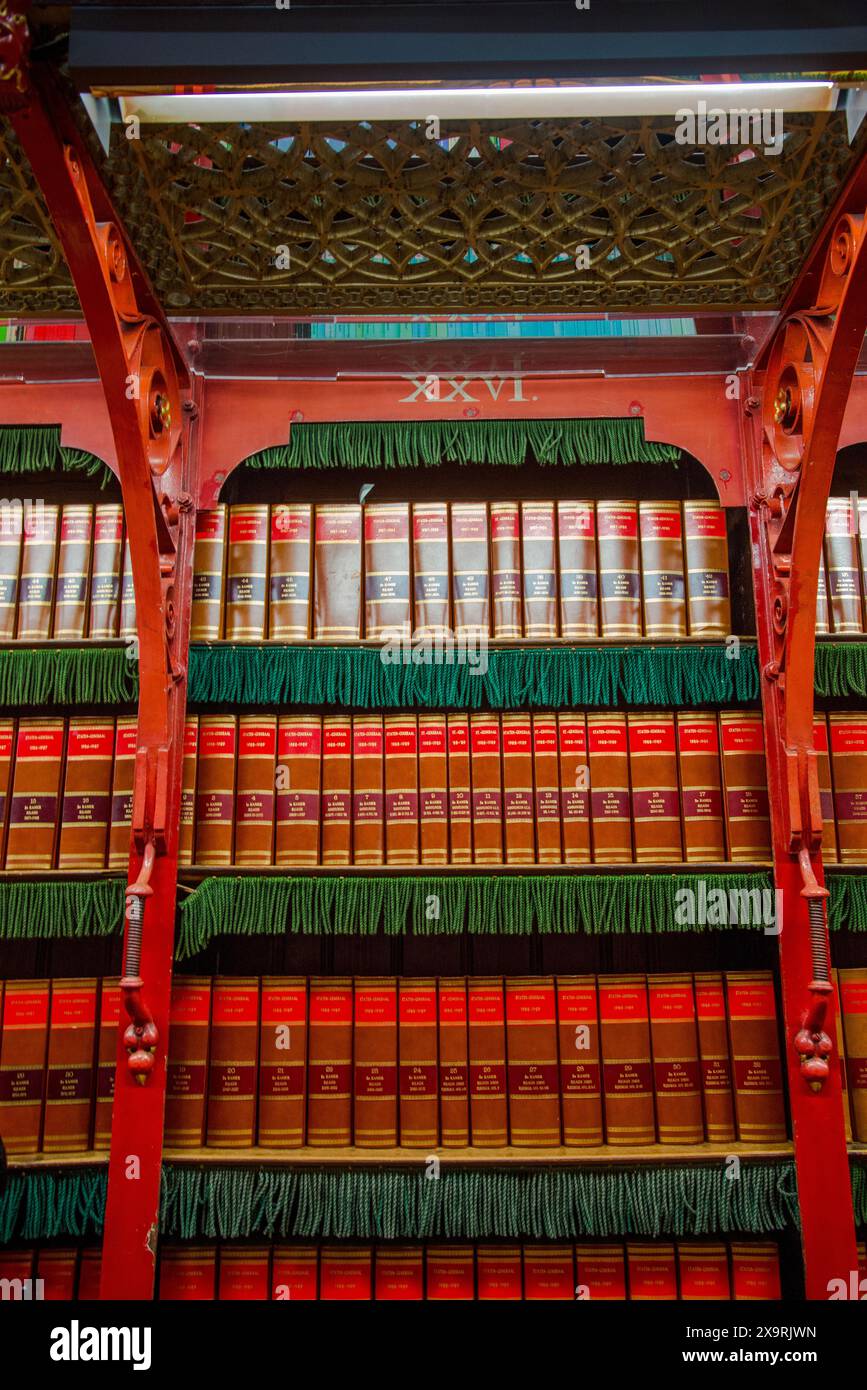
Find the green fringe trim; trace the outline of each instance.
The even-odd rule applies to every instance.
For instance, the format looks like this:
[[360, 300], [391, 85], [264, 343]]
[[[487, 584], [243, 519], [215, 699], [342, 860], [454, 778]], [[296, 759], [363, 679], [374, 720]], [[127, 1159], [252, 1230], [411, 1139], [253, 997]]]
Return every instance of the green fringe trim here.
[[0, 940], [76, 938], [113, 935], [122, 929], [124, 912], [126, 879], [121, 877], [86, 880], [59, 879], [43, 880], [0, 880]]
[[831, 872], [827, 875], [826, 884], [830, 894], [828, 910], [828, 922], [829, 930], [867, 931], [867, 873], [853, 874]]
[[867, 1227], [867, 1163], [864, 1156], [859, 1160], [851, 1161], [852, 1190], [855, 1226], [860, 1227]]
[[39, 1168], [11, 1172], [5, 1192], [0, 1197], [0, 1244], [65, 1237], [84, 1237], [101, 1234], [107, 1187], [107, 1168], [83, 1168], [44, 1170]]
[[116, 481], [115, 476], [104, 462], [88, 451], [75, 448], [66, 448], [60, 444], [60, 427], [55, 425], [2, 425], [0, 429], [0, 474], [29, 474], [62, 471], [82, 472], [97, 479], [101, 489]]
[[134, 703], [138, 693], [138, 664], [129, 658], [125, 646], [101, 646], [95, 643], [73, 647], [45, 647], [11, 646], [0, 649], [0, 706], [32, 707], [50, 705], [113, 705]]
[[677, 463], [682, 451], [676, 446], [645, 441], [642, 418], [622, 418], [523, 420], [437, 420], [292, 423], [288, 443], [260, 451], [244, 461], [251, 468], [291, 469], [436, 467], [443, 462], [521, 466], [529, 453], [540, 465], [586, 464]]
[[759, 693], [756, 648], [742, 644], [739, 659], [728, 659], [724, 644], [678, 647], [488, 648], [486, 670], [467, 664], [382, 662], [380, 648], [252, 645], [196, 646], [190, 647], [189, 696], [191, 704], [320, 705], [361, 708], [410, 707], [480, 709], [609, 707], [621, 703], [639, 706], [695, 706], [755, 702]]
[[[180, 917], [176, 954], [181, 961], [206, 948], [220, 934], [249, 936], [290, 934], [336, 936], [367, 935], [504, 934], [634, 934], [724, 929], [680, 925], [675, 919], [677, 889], [694, 887], [699, 876], [710, 890], [738, 891], [771, 888], [770, 873], [732, 873], [712, 874], [535, 875], [386, 877], [267, 876], [207, 877], [179, 903]], [[757, 923], [739, 929], [761, 929]]]
[[844, 697], [853, 696], [867, 697], [867, 642], [839, 643], [817, 641], [815, 652], [815, 689], [817, 694], [824, 697]]

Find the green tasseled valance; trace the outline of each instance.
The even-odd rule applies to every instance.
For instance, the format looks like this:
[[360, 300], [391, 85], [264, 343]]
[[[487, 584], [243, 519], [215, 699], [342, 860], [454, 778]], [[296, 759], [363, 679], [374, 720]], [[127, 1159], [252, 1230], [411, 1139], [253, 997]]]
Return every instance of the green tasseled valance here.
[[847, 697], [856, 696], [867, 698], [867, 642], [836, 642], [832, 640], [817, 640], [815, 652], [815, 692], [822, 697]]
[[0, 429], [0, 474], [28, 474], [61, 472], [82, 472], [95, 478], [102, 489], [115, 480], [114, 474], [102, 460], [85, 450], [63, 447], [60, 442], [60, 427], [56, 425], [2, 425]]
[[130, 648], [123, 646], [103, 646], [95, 643], [66, 647], [11, 645], [0, 650], [0, 707], [19, 707], [23, 709], [60, 705], [85, 705], [98, 706], [131, 704], [136, 700], [138, 691], [138, 663], [129, 657]]
[[89, 880], [65, 879], [0, 879], [0, 940], [74, 938], [111, 935], [122, 930], [126, 881], [125, 877], [96, 877]]

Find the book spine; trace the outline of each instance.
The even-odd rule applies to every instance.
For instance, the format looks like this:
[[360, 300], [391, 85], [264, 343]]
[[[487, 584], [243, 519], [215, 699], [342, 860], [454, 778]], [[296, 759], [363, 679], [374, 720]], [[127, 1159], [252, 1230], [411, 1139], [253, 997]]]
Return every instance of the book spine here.
[[848, 1143], [853, 1141], [852, 1112], [848, 1076], [839, 973], [838, 969], [832, 969], [831, 974], [834, 996], [834, 1016], [836, 1049], [839, 1060], [842, 1099], [843, 1103], [845, 1137]]
[[50, 982], [9, 979], [5, 987], [2, 1032], [0, 1036], [0, 1105], [3, 1144], [8, 1155], [34, 1154], [40, 1149], [48, 1035]]
[[508, 1116], [504, 995], [502, 979], [476, 979], [468, 980], [467, 993], [469, 1086], [472, 1145], [476, 1147], [501, 1147], [508, 1143]]
[[819, 559], [818, 581], [817, 588], [816, 633], [820, 635], [826, 635], [830, 633], [830, 611], [826, 568], [823, 552]]
[[426, 1301], [475, 1301], [475, 1255], [474, 1246], [449, 1244], [440, 1246], [427, 1245], [426, 1250]]
[[269, 866], [273, 861], [274, 841], [277, 737], [277, 717], [273, 715], [240, 715], [238, 726], [238, 750], [233, 863], [241, 867]]
[[435, 979], [415, 978], [399, 980], [398, 1015], [399, 1104], [400, 1144], [405, 1147], [432, 1149], [439, 1143], [438, 1110], [438, 1044], [437, 987]]
[[94, 1061], [97, 997], [97, 981], [93, 979], [62, 979], [52, 983], [42, 1150], [47, 1153], [87, 1151], [94, 1095]]
[[0, 640], [8, 641], [14, 638], [15, 633], [20, 585], [23, 528], [23, 507], [14, 503], [0, 505]]
[[510, 1143], [517, 1147], [536, 1147], [557, 1146], [560, 1142], [560, 1114], [557, 1024], [554, 980], [550, 978], [527, 979], [508, 977], [505, 983], [508, 1102]]
[[627, 1296], [625, 1254], [623, 1245], [577, 1244], [576, 1249], [576, 1279], [582, 1298], [597, 1301], [625, 1300]]
[[598, 590], [595, 507], [592, 501], [557, 501], [558, 554], [560, 589], [560, 631], [562, 637], [572, 639], [598, 636]]
[[448, 806], [449, 862], [453, 865], [466, 865], [472, 863], [472, 807], [469, 738], [469, 717], [464, 714], [448, 714], [447, 719], [448, 759]]
[[822, 844], [822, 854], [824, 862], [837, 863], [839, 859], [836, 826], [834, 812], [834, 799], [830, 757], [830, 746], [827, 721], [825, 713], [816, 713], [813, 722], [813, 744], [815, 752], [823, 823]]
[[170, 1006], [170, 1031], [167, 1063], [164, 1143], [167, 1148], [196, 1149], [204, 1144], [209, 1051], [212, 982], [209, 977], [175, 976], [172, 983]]
[[655, 975], [648, 978], [648, 988], [658, 1140], [664, 1144], [702, 1143], [704, 1139], [704, 1129], [695, 1000], [692, 977], [688, 975]]
[[11, 794], [13, 759], [15, 744], [15, 721], [10, 718], [0, 717], [0, 866], [4, 863]]
[[314, 638], [357, 641], [361, 635], [362, 513], [359, 505], [317, 506], [315, 510], [314, 548]]
[[267, 1247], [243, 1247], [235, 1249], [224, 1245], [220, 1249], [218, 1287], [218, 1300], [223, 1301], [260, 1301], [269, 1299], [270, 1285], [269, 1273], [270, 1251]]
[[229, 512], [225, 626], [226, 640], [261, 640], [265, 638], [268, 589], [268, 556], [269, 522], [267, 505], [232, 506]]
[[858, 552], [860, 585], [864, 606], [865, 631], [867, 629], [867, 498], [859, 497], [857, 501], [857, 510], [856, 521], [858, 536]]
[[673, 1245], [666, 1242], [639, 1242], [627, 1241], [626, 1252], [630, 1301], [677, 1300], [677, 1276], [675, 1250]]
[[72, 1301], [74, 1294], [78, 1256], [77, 1249], [42, 1249], [37, 1253], [36, 1270], [36, 1278], [42, 1282], [42, 1298], [46, 1301]]
[[387, 1246], [377, 1246], [375, 1253], [375, 1300], [380, 1301], [422, 1301], [424, 1297], [423, 1247], [419, 1246]]
[[322, 743], [321, 858], [323, 866], [342, 867], [351, 864], [352, 818], [352, 722], [349, 716], [325, 715], [323, 719]]
[[160, 1301], [213, 1301], [216, 1296], [216, 1270], [217, 1246], [190, 1247], [184, 1246], [161, 1246], [159, 1254], [159, 1288], [158, 1297]]
[[563, 1144], [568, 1147], [587, 1147], [603, 1143], [600, 1044], [596, 979], [592, 976], [557, 977], [556, 989]]
[[841, 864], [867, 862], [867, 719], [864, 715], [843, 713], [830, 713], [828, 717], [834, 794], [834, 807]]
[[761, 713], [756, 712], [724, 712], [719, 715], [727, 834], [730, 860], [734, 862], [749, 862], [767, 860], [771, 856], [770, 815], [767, 785], [767, 771]]
[[447, 865], [449, 856], [448, 779], [447, 730], [445, 714], [418, 714], [419, 819], [420, 831], [420, 858], [423, 865]]
[[603, 1086], [606, 1141], [612, 1146], [652, 1144], [655, 1139], [654, 1103], [648, 1004], [645, 976], [601, 976], [598, 982], [601, 1050], [603, 1061]]
[[255, 1126], [257, 1058], [259, 1023], [259, 979], [223, 978], [217, 977], [213, 986], [207, 1122], [207, 1144], [214, 1147], [229, 1148], [244, 1148], [253, 1145]]
[[398, 1123], [397, 1079], [397, 981], [392, 978], [359, 978], [355, 980], [354, 1003], [354, 1142], [357, 1147], [390, 1147], [397, 1145]]
[[554, 713], [534, 714], [532, 720], [534, 804], [535, 810], [535, 828], [538, 863], [542, 865], [561, 864], [563, 859], [562, 850], [557, 717]]
[[76, 1297], [79, 1302], [98, 1301], [100, 1292], [102, 1253], [100, 1249], [85, 1249], [80, 1252], [77, 1292]]
[[569, 712], [557, 714], [559, 754], [560, 797], [563, 849], [563, 863], [568, 864], [590, 863], [591, 859], [590, 807], [590, 772], [587, 748], [587, 733], [584, 713]]
[[270, 528], [269, 635], [270, 639], [305, 640], [310, 636], [313, 512], [311, 504], [295, 504], [275, 503], [271, 509]]
[[101, 640], [116, 638], [119, 630], [123, 529], [123, 509], [121, 504], [96, 504], [94, 519], [94, 537], [90, 591], [89, 638]]
[[706, 1301], [729, 1300], [731, 1296], [728, 1253], [726, 1245], [688, 1242], [677, 1242], [679, 1298], [685, 1301]]
[[192, 589], [190, 642], [219, 640], [223, 633], [226, 554], [227, 509], [223, 504], [211, 509], [198, 510], [196, 518]]
[[733, 1242], [730, 1247], [732, 1280], [732, 1296], [734, 1300], [767, 1301], [779, 1301], [781, 1297], [779, 1250], [775, 1243], [753, 1241], [741, 1244]]
[[633, 856], [627, 729], [626, 715], [617, 713], [601, 714], [592, 713], [587, 715], [587, 736], [594, 863], [619, 863], [631, 861]]
[[601, 635], [606, 638], [633, 638], [642, 636], [641, 615], [641, 594], [637, 503], [629, 501], [599, 501], [597, 507], [599, 587]]
[[20, 641], [44, 640], [50, 637], [55, 589], [60, 509], [57, 505], [43, 505], [29, 516], [25, 511], [16, 638]]
[[110, 814], [113, 747], [115, 740], [114, 719], [72, 717], [69, 722], [61, 823], [56, 867], [67, 870], [102, 869], [105, 865]]
[[867, 1142], [867, 968], [848, 968], [838, 972], [848, 1082], [851, 1104], [853, 1137], [860, 1142]]
[[197, 768], [198, 758], [199, 719], [197, 715], [187, 715], [185, 722], [178, 843], [178, 864], [182, 867], [189, 867], [193, 862], [195, 827]]
[[386, 863], [390, 865], [414, 866], [419, 863], [418, 725], [416, 715], [399, 714], [384, 716], [385, 821]]
[[783, 1099], [783, 1083], [772, 972], [757, 972], [731, 972], [726, 974], [726, 988], [730, 1046], [733, 1070], [736, 1125], [738, 1141], [756, 1143], [773, 1143], [786, 1139], [786, 1123]]
[[726, 859], [725, 833], [718, 726], [716, 714], [709, 712], [678, 713], [676, 718], [684, 858], [687, 862], [717, 863]]
[[410, 544], [410, 504], [399, 503], [367, 504], [364, 510], [365, 624], [365, 637], [375, 640], [387, 640], [400, 636], [409, 638], [411, 631]]
[[233, 715], [204, 715], [200, 717], [197, 770], [195, 845], [195, 864], [211, 867], [228, 866], [232, 861], [233, 821], [235, 799], [237, 720]]
[[135, 601], [134, 582], [129, 537], [124, 540], [122, 563], [119, 634], [122, 639], [128, 640], [136, 635], [137, 630]]
[[535, 862], [534, 796], [533, 771], [533, 745], [531, 717], [529, 713], [503, 713], [501, 721], [503, 793], [503, 814], [506, 864], [530, 865]]
[[668, 863], [681, 861], [683, 856], [674, 715], [670, 713], [654, 714], [630, 714], [628, 719], [629, 766], [635, 859], [637, 863]]
[[307, 1085], [308, 1095], [307, 1118], [307, 1144], [313, 1147], [333, 1147], [349, 1145], [352, 1141], [353, 995], [351, 980], [344, 978], [314, 978], [310, 980]]
[[279, 866], [310, 867], [319, 864], [319, 844], [322, 752], [322, 720], [320, 715], [297, 716], [281, 715], [279, 719], [277, 741], [275, 863]]
[[723, 637], [731, 632], [731, 620], [726, 512], [717, 502], [708, 500], [688, 500], [683, 503], [684, 523], [684, 545], [687, 577], [689, 633], [694, 636]]
[[574, 1249], [570, 1246], [524, 1245], [523, 1253], [524, 1300], [529, 1301], [575, 1301]]
[[106, 1151], [110, 1148], [113, 1103], [118, 1048], [121, 997], [119, 978], [104, 978], [101, 982], [96, 1049], [96, 1069], [93, 1132], [93, 1150]]
[[443, 1147], [466, 1147], [469, 1142], [469, 1085], [468, 1052], [467, 990], [465, 979], [442, 979], [438, 981], [439, 1099], [441, 1143]]
[[727, 1024], [725, 994], [722, 973], [709, 972], [694, 975], [696, 1014], [706, 1139], [715, 1143], [732, 1143], [736, 1137], [731, 1064]]
[[522, 633], [521, 570], [521, 547], [518, 503], [513, 502], [492, 502], [490, 506], [491, 578], [493, 633], [494, 638], [520, 638]]
[[483, 503], [452, 503], [450, 510], [453, 609], [455, 634], [459, 637], [472, 633], [490, 632], [490, 592], [487, 506]]
[[478, 864], [501, 864], [503, 860], [503, 801], [501, 755], [501, 730], [499, 716], [495, 714], [472, 714], [469, 719], [472, 792], [473, 844], [473, 863]]
[[301, 1147], [305, 1140], [307, 1024], [307, 984], [304, 978], [279, 978], [263, 977], [261, 985], [261, 1003], [258, 1082], [258, 1143], [260, 1147], [281, 1149]]
[[448, 507], [446, 503], [420, 504], [413, 503], [412, 509], [413, 557], [414, 627], [417, 634], [443, 635], [450, 629], [450, 611], [449, 590], [450, 584]]
[[61, 518], [56, 591], [53, 626], [53, 637], [58, 640], [81, 640], [87, 632], [87, 606], [90, 572], [90, 558], [93, 539], [93, 506], [86, 504], [68, 504], [63, 507]]
[[477, 1297], [479, 1301], [520, 1301], [523, 1295], [521, 1249], [517, 1246], [478, 1246], [476, 1251], [477, 1273]]
[[835, 634], [851, 634], [864, 632], [858, 541], [856, 528], [857, 512], [850, 497], [830, 497], [827, 504], [824, 545], [832, 629]]
[[353, 767], [352, 820], [353, 864], [363, 866], [378, 866], [384, 864], [384, 789], [383, 724], [381, 716], [356, 716], [352, 722]]
[[351, 1246], [343, 1244], [337, 1246], [322, 1246], [320, 1258], [320, 1301], [369, 1301], [372, 1296], [372, 1251], [370, 1246]]
[[684, 574], [683, 532], [680, 503], [676, 501], [649, 502], [639, 502], [639, 523], [645, 636], [656, 638], [679, 638], [687, 635], [686, 596]]
[[314, 1301], [318, 1299], [318, 1251], [316, 1245], [276, 1246], [273, 1251], [271, 1282], [271, 1299], [282, 1301]]
[[5, 863], [7, 869], [42, 871], [52, 869], [54, 862], [65, 740], [64, 719], [22, 720], [18, 723], [12, 790], [10, 801]]

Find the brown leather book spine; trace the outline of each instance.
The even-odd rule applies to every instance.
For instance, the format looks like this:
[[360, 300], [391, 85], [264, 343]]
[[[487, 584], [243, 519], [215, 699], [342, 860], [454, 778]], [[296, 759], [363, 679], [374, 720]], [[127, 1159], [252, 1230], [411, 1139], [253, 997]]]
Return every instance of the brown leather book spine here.
[[352, 843], [352, 722], [349, 716], [325, 715], [323, 719], [322, 740], [321, 849], [321, 861], [324, 866], [341, 867], [351, 864]]
[[105, 866], [110, 815], [112, 766], [115, 727], [113, 718], [73, 718], [69, 720], [61, 824], [56, 867], [67, 870], [101, 869]]
[[640, 501], [639, 506], [639, 525], [645, 636], [655, 638], [679, 638], [687, 635], [686, 593], [684, 575], [683, 531], [680, 501]]
[[230, 715], [204, 715], [200, 717], [197, 772], [195, 843], [195, 864], [211, 867], [229, 866], [232, 862], [233, 828], [236, 776], [237, 718]]
[[633, 501], [599, 501], [597, 505], [599, 591], [601, 634], [604, 638], [635, 638], [642, 636], [641, 593], [637, 503]]
[[827, 575], [824, 557], [824, 553], [820, 555], [817, 590], [816, 631], [817, 635], [826, 635], [830, 633], [830, 608], [829, 604]]
[[129, 540], [127, 535], [123, 547], [120, 609], [119, 636], [123, 639], [128, 640], [136, 635], [136, 617], [134, 580]]
[[397, 981], [392, 978], [356, 978], [354, 993], [354, 1099], [353, 1112], [354, 1142], [357, 1147], [389, 1148], [397, 1145], [398, 1125], [397, 1069]]
[[487, 507], [485, 503], [452, 503], [450, 509], [450, 524], [454, 628], [456, 636], [490, 631], [490, 598], [488, 524]]
[[50, 981], [9, 979], [4, 991], [2, 1033], [0, 1037], [0, 1131], [7, 1155], [35, 1154], [40, 1149], [48, 1035]]
[[77, 1291], [76, 1296], [78, 1302], [99, 1301], [102, 1257], [101, 1249], [92, 1249], [84, 1248], [80, 1253]]
[[853, 1142], [852, 1111], [848, 1076], [839, 974], [838, 969], [832, 969], [831, 973], [834, 995], [834, 1018], [836, 1051], [839, 1061], [844, 1117], [844, 1128], [847, 1142]]
[[830, 497], [827, 504], [824, 545], [832, 631], [836, 634], [856, 634], [864, 631], [859, 552], [857, 530], [857, 511], [849, 497]]
[[851, 1104], [853, 1137], [860, 1142], [867, 1142], [867, 968], [849, 968], [839, 970], [838, 975], [846, 1059], [847, 1078]]
[[355, 716], [352, 722], [353, 770], [352, 818], [353, 864], [363, 866], [378, 866], [384, 864], [384, 791], [383, 724], [381, 716]]
[[533, 773], [533, 745], [531, 715], [525, 712], [502, 714], [501, 719], [503, 785], [503, 814], [506, 864], [530, 865], [535, 862], [534, 792]]
[[294, 1245], [290, 1246], [275, 1246], [273, 1250], [271, 1281], [271, 1299], [281, 1301], [314, 1301], [318, 1299], [318, 1273], [319, 1255], [316, 1245]]
[[277, 736], [277, 717], [273, 715], [240, 715], [238, 727], [238, 749], [233, 863], [241, 867], [255, 867], [268, 866], [274, 862], [274, 839]]
[[686, 1301], [712, 1301], [729, 1300], [731, 1296], [729, 1273], [728, 1251], [725, 1244], [711, 1244], [704, 1242], [679, 1242], [677, 1248], [680, 1299]]
[[117, 637], [119, 629], [123, 541], [123, 509], [121, 504], [97, 504], [95, 508], [93, 553], [91, 569], [89, 627], [89, 638], [103, 640]]
[[581, 1300], [623, 1301], [627, 1299], [625, 1256], [624, 1246], [617, 1244], [605, 1245], [593, 1244], [576, 1244], [576, 1284]]
[[521, 1250], [519, 1246], [480, 1246], [476, 1249], [477, 1273], [477, 1297], [479, 1301], [520, 1301], [523, 1297]]
[[418, 717], [419, 815], [420, 835], [420, 858], [423, 865], [447, 865], [449, 856], [448, 773], [446, 715], [420, 713]]
[[606, 1141], [613, 1146], [653, 1144], [655, 1138], [654, 1102], [648, 1003], [645, 977], [640, 975], [599, 977], [598, 986]]
[[267, 504], [231, 506], [228, 521], [228, 546], [225, 623], [226, 640], [261, 640], [265, 638], [268, 583], [269, 518]]
[[42, 1148], [44, 1153], [81, 1152], [88, 1149], [94, 1096], [94, 1076], [97, 987], [97, 979], [65, 979], [53, 981], [52, 987]]
[[172, 982], [170, 1006], [170, 1029], [167, 1064], [164, 1143], [166, 1148], [197, 1149], [204, 1144], [210, 1031], [212, 980], [208, 977], [180, 976], [176, 974]]
[[333, 1147], [350, 1145], [352, 1140], [353, 995], [352, 980], [344, 978], [312, 978], [310, 982], [307, 1085], [307, 1145], [314, 1147]]
[[128, 866], [131, 843], [132, 806], [137, 733], [137, 721], [135, 717], [120, 716], [117, 720], [114, 739], [111, 792], [111, 804], [107, 864], [108, 869], [124, 869]]
[[467, 987], [464, 978], [452, 979], [440, 978], [438, 983], [439, 1091], [440, 1133], [442, 1147], [466, 1147], [469, 1143], [469, 1083], [468, 1050]]
[[43, 1249], [37, 1252], [36, 1269], [36, 1278], [42, 1283], [41, 1297], [46, 1301], [72, 1301], [74, 1296], [78, 1258], [78, 1250], [62, 1248], [63, 1249]]
[[224, 1301], [257, 1301], [268, 1300], [270, 1293], [270, 1249], [266, 1247], [245, 1247], [235, 1248], [223, 1246], [220, 1251], [217, 1300]]
[[263, 977], [261, 987], [258, 1087], [258, 1145], [264, 1148], [293, 1148], [302, 1146], [305, 1140], [307, 1037], [307, 981], [303, 978]]
[[473, 863], [484, 864], [503, 864], [503, 805], [500, 720], [497, 714], [471, 714], [469, 720], [473, 826]]
[[676, 716], [678, 761], [680, 784], [680, 800], [682, 817], [683, 855], [686, 862], [717, 863], [725, 860], [726, 852], [718, 722], [715, 713], [698, 711], [686, 713], [680, 712]]
[[443, 635], [450, 629], [450, 582], [448, 505], [444, 503], [412, 503], [414, 622], [415, 634]]
[[694, 975], [694, 987], [706, 1140], [717, 1143], [732, 1143], [736, 1138], [731, 1063], [727, 1023], [725, 994], [722, 973], [708, 972]]
[[749, 712], [724, 712], [720, 714], [720, 733], [729, 859], [734, 862], [750, 862], [768, 860], [771, 854], [770, 817], [767, 781], [767, 770], [761, 713]]
[[15, 743], [15, 721], [10, 718], [0, 717], [0, 864], [4, 863], [11, 794], [13, 758]]
[[399, 1096], [400, 1143], [403, 1147], [434, 1149], [439, 1141], [437, 983], [431, 977], [399, 980], [398, 1013]]
[[626, 1254], [630, 1301], [676, 1300], [678, 1296], [676, 1258], [673, 1244], [661, 1241], [647, 1242], [627, 1241]]
[[629, 762], [635, 859], [637, 863], [669, 863], [682, 861], [683, 857], [674, 714], [629, 713], [628, 720]]
[[219, 640], [223, 633], [226, 553], [227, 508], [223, 504], [210, 509], [199, 509], [196, 518], [190, 637], [191, 642]]
[[473, 1245], [448, 1245], [439, 1246], [427, 1245], [426, 1250], [426, 1301], [475, 1301], [475, 1253]]
[[557, 717], [555, 713], [534, 714], [532, 718], [534, 802], [537, 858], [540, 865], [559, 864], [563, 862], [562, 845]]
[[385, 822], [386, 848], [386, 862], [390, 865], [414, 866], [419, 864], [418, 719], [411, 713], [384, 716]]
[[449, 714], [447, 718], [448, 766], [449, 861], [452, 865], [466, 865], [472, 863], [472, 807], [469, 738], [469, 717], [465, 714]]
[[318, 639], [346, 640], [355, 641], [361, 637], [362, 512], [359, 505], [337, 505], [333, 506], [317, 506], [315, 510], [314, 545], [314, 637]]
[[424, 1252], [422, 1246], [377, 1246], [375, 1253], [375, 1291], [374, 1296], [377, 1301], [422, 1301], [424, 1297], [424, 1275], [423, 1260]]
[[217, 1246], [167, 1246], [161, 1245], [159, 1255], [159, 1285], [158, 1300], [163, 1301], [213, 1301], [216, 1296], [216, 1276]]
[[11, 640], [15, 634], [19, 594], [24, 516], [22, 507], [14, 502], [0, 505], [0, 640], [5, 641]]
[[55, 590], [60, 516], [60, 507], [50, 504], [43, 504], [36, 508], [25, 508], [23, 514], [23, 539], [16, 638], [20, 641], [44, 640], [50, 637]]
[[574, 1251], [573, 1246], [524, 1245], [523, 1253], [524, 1301], [575, 1301], [575, 1288]]
[[504, 995], [503, 982], [500, 978], [477, 978], [468, 980], [468, 1039], [471, 1142], [474, 1147], [500, 1147], [508, 1144], [508, 1116]]
[[735, 1301], [780, 1301], [781, 1295], [779, 1249], [775, 1242], [750, 1241], [742, 1244], [733, 1242], [730, 1247], [732, 1279], [732, 1296]]
[[603, 1139], [600, 1046], [596, 979], [592, 976], [564, 976], [556, 979], [557, 1015], [563, 1145], [570, 1147], [587, 1147], [601, 1144]]
[[830, 745], [826, 715], [822, 713], [815, 713], [813, 723], [813, 744], [816, 755], [817, 770], [823, 822], [822, 845], [822, 855], [825, 863], [835, 863], [839, 861], [830, 756]]
[[852, 713], [830, 713], [828, 717], [834, 794], [834, 803], [840, 863], [867, 863], [867, 715]]
[[658, 1141], [664, 1144], [702, 1143], [704, 1139], [704, 1129], [695, 1000], [691, 975], [652, 975], [648, 979], [648, 989]]
[[253, 1145], [256, 1113], [257, 1050], [259, 1027], [259, 980], [255, 978], [218, 978], [213, 985], [207, 1119], [207, 1146], [223, 1148], [245, 1148]]
[[410, 509], [407, 503], [368, 503], [364, 509], [365, 633], [367, 639], [388, 640], [398, 636], [409, 637], [411, 632], [410, 544]]
[[199, 724], [199, 717], [195, 715], [187, 715], [184, 728], [184, 740], [178, 846], [178, 862], [180, 867], [189, 867], [193, 861], [195, 827]]
[[590, 772], [587, 748], [587, 733], [584, 713], [567, 712], [557, 714], [559, 753], [560, 796], [563, 850], [563, 863], [568, 864], [590, 863], [591, 859], [590, 805]]
[[96, 1049], [96, 1068], [95, 1095], [92, 1148], [98, 1151], [107, 1151], [110, 1147], [114, 1089], [118, 1050], [121, 995], [119, 978], [103, 978], [100, 987]]
[[627, 726], [626, 714], [617, 713], [589, 713], [587, 717], [587, 735], [592, 825], [593, 859], [596, 863], [629, 863], [633, 857]]
[[5, 868], [42, 872], [53, 868], [60, 807], [60, 793], [65, 743], [65, 720], [55, 719], [23, 719], [19, 721], [16, 738], [16, 748], [6, 845]]
[[558, 1044], [554, 978], [509, 978], [505, 981], [506, 1005], [508, 1102], [510, 1143], [517, 1147], [549, 1147], [559, 1145], [561, 1132], [558, 1063]]
[[505, 501], [490, 503], [492, 629], [494, 638], [520, 638], [522, 633], [521, 572], [521, 541], [518, 503]]
[[309, 639], [311, 630], [312, 549], [313, 511], [311, 504], [275, 503], [271, 508], [270, 531], [269, 638], [294, 641]]
[[595, 637], [598, 633], [598, 590], [595, 507], [592, 501], [557, 501], [557, 518], [560, 608], [560, 633], [563, 638], [573, 639]]
[[55, 603], [52, 633], [55, 640], [81, 640], [87, 632], [87, 608], [90, 572], [90, 561], [93, 536], [93, 507], [88, 504], [68, 504], [63, 506], [61, 517]]
[[715, 500], [688, 500], [683, 503], [684, 525], [684, 545], [687, 581], [689, 633], [694, 636], [719, 637], [730, 635], [731, 623], [727, 527], [725, 511]]
[[786, 1140], [786, 1121], [783, 1097], [783, 1083], [773, 979], [771, 971], [725, 973], [730, 1046], [733, 1069], [735, 1112], [738, 1141], [756, 1143], [774, 1143]]
[[320, 1258], [320, 1301], [369, 1301], [372, 1297], [372, 1246], [351, 1246], [342, 1243], [338, 1246], [322, 1246]]

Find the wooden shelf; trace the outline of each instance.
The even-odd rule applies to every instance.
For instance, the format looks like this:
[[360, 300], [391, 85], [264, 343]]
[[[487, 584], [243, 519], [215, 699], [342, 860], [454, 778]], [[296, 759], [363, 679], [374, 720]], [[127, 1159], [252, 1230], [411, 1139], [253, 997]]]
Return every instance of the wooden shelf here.
[[549, 876], [579, 875], [600, 876], [642, 873], [649, 875], [671, 874], [736, 873], [769, 872], [772, 867], [770, 861], [749, 863], [711, 862], [702, 864], [679, 862], [660, 864], [641, 864], [632, 862], [613, 864], [547, 865], [509, 865], [337, 866], [266, 866], [250, 868], [237, 866], [214, 867], [193, 865], [180, 869], [178, 875], [181, 882], [198, 882], [207, 878], [238, 877], [245, 878], [268, 877], [412, 877], [467, 876], [474, 877], [497, 876]]

